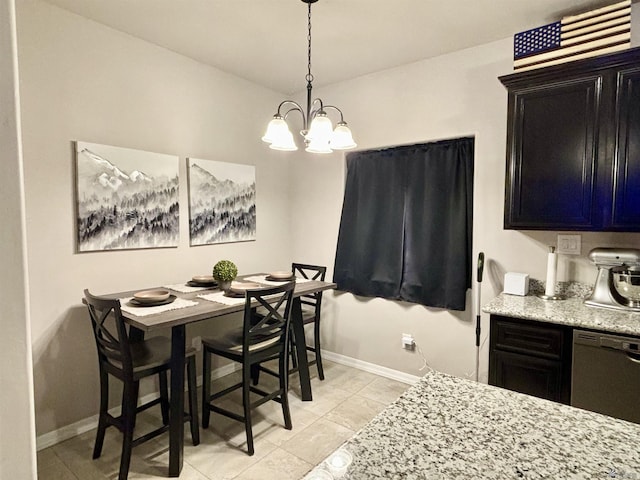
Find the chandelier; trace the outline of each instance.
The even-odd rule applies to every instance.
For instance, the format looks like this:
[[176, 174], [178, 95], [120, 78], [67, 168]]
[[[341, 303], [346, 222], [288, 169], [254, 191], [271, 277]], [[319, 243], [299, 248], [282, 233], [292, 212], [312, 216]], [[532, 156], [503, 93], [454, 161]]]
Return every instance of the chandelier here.
[[[307, 84], [307, 102], [305, 111], [297, 102], [290, 100], [285, 100], [279, 105], [276, 113], [268, 125], [267, 130], [262, 140], [270, 144], [270, 148], [277, 150], [293, 151], [298, 149], [293, 136], [286, 121], [288, 116], [292, 112], [299, 112], [302, 117], [303, 128], [299, 133], [304, 137], [305, 151], [312, 153], [329, 153], [337, 149], [348, 149], [356, 147], [351, 131], [344, 120], [342, 112], [338, 107], [331, 105], [325, 105], [319, 97], [312, 100], [312, 83], [314, 78], [311, 72], [311, 4], [318, 0], [300, 0], [308, 5], [308, 71], [305, 77]], [[337, 111], [340, 115], [340, 120], [334, 129], [331, 121], [327, 115], [327, 111]], [[285, 106], [289, 109], [283, 113]]]

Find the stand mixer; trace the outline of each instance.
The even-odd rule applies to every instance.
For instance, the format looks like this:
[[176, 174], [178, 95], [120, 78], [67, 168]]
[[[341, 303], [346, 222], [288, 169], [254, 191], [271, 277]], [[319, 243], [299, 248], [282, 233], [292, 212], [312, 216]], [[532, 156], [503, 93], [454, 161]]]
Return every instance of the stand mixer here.
[[640, 249], [594, 248], [587, 257], [598, 267], [598, 273], [592, 295], [584, 300], [585, 305], [615, 309], [633, 312], [640, 312]]

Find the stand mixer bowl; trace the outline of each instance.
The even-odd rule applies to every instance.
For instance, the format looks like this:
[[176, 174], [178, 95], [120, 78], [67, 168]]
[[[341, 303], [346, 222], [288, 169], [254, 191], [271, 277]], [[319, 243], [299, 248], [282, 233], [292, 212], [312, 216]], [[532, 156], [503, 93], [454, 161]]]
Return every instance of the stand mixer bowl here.
[[628, 306], [635, 307], [640, 307], [640, 267], [636, 266], [629, 267], [627, 266], [613, 267], [611, 270], [614, 282], [614, 286], [618, 294], [626, 300], [628, 301]]

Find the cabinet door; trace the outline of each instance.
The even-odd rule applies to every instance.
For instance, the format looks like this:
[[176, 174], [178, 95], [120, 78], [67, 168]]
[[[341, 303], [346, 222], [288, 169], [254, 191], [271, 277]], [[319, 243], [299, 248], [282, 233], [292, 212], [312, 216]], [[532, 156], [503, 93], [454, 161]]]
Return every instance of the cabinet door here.
[[640, 67], [618, 71], [617, 84], [616, 107], [616, 141], [613, 171], [614, 183], [613, 187], [612, 220], [611, 229], [627, 231], [640, 231]]
[[504, 228], [533, 229], [588, 230], [597, 228], [601, 221], [599, 213], [594, 206], [596, 174], [596, 162], [598, 151], [600, 105], [603, 79], [601, 74], [539, 85], [510, 92], [507, 175]]
[[563, 398], [562, 379], [563, 375], [561, 362], [515, 353], [495, 350], [491, 352], [489, 384], [542, 398], [559, 402], [568, 403], [569, 398]]

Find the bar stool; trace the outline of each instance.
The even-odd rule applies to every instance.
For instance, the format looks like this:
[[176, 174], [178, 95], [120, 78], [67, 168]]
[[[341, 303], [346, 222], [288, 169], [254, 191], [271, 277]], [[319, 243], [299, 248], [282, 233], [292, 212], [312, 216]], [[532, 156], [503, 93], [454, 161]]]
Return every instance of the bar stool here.
[[[288, 366], [290, 322], [292, 299], [295, 281], [276, 287], [246, 291], [243, 326], [220, 337], [202, 339], [203, 351], [203, 401], [202, 427], [208, 429], [211, 411], [243, 423], [245, 427], [249, 455], [254, 455], [254, 447], [251, 418], [251, 410], [271, 400], [279, 402], [282, 406], [285, 428], [290, 430], [292, 426], [288, 400]], [[217, 355], [242, 364], [242, 381], [216, 393], [211, 393], [211, 355]], [[269, 393], [251, 384], [252, 373], [261, 363], [278, 357], [278, 388]], [[243, 415], [239, 415], [212, 403], [212, 402], [240, 388], [242, 392]], [[254, 308], [260, 306], [265, 314], [256, 317]], [[252, 392], [258, 394], [261, 398], [252, 402], [249, 396]]]
[[[320, 323], [322, 299], [323, 291], [308, 295], [303, 295], [300, 299], [302, 306], [302, 316], [304, 325], [314, 323], [314, 339], [313, 346], [306, 345], [306, 350], [314, 353], [314, 359], [308, 362], [311, 365], [316, 365], [318, 372], [319, 379], [324, 381], [324, 376], [321, 353], [320, 334]], [[327, 267], [321, 266], [298, 263], [292, 263], [292, 270], [296, 276], [307, 279], [324, 281]], [[297, 367], [294, 354], [293, 358], [294, 372]]]
[[[106, 429], [110, 426], [114, 426], [123, 433], [123, 440], [118, 480], [127, 480], [132, 448], [160, 435], [169, 429], [169, 397], [167, 385], [167, 373], [170, 368], [171, 342], [167, 337], [158, 336], [139, 341], [130, 341], [118, 299], [112, 299], [92, 295], [85, 289], [84, 294], [92, 325], [98, 353], [100, 381], [100, 407], [98, 427], [93, 454], [93, 460], [101, 456]], [[185, 420], [190, 422], [192, 441], [194, 445], [199, 445], [198, 413], [196, 383], [195, 350], [188, 347], [186, 356], [189, 402], [189, 414], [185, 416]], [[138, 438], [133, 438], [137, 413], [159, 404], [161, 408], [163, 425], [156, 429]], [[158, 374], [161, 396], [137, 407], [140, 379]], [[109, 382], [109, 374], [123, 382], [122, 407], [120, 416], [115, 417], [108, 413]]]

